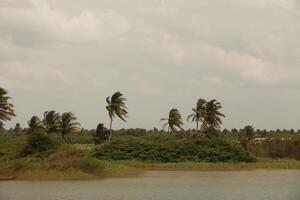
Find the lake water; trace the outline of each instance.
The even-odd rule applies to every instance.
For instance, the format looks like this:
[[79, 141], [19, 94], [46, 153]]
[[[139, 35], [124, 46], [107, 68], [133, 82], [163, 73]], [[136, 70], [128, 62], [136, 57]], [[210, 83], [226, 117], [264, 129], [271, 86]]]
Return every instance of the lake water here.
[[300, 200], [300, 170], [257, 170], [254, 171], [204, 172], [183, 172], [165, 171], [147, 172], [141, 176], [132, 178], [120, 178], [106, 179], [95, 181], [8, 181], [0, 182], [0, 200]]

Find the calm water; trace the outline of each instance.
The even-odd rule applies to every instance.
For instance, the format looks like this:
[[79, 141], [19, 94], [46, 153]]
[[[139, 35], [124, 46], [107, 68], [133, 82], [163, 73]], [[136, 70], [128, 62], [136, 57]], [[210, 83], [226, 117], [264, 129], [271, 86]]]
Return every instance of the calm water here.
[[286, 170], [272, 170], [268, 171], [260, 170], [258, 171], [213, 172], [146, 172], [143, 176], [132, 178], [108, 179], [96, 181], [12, 181], [0, 182], [0, 200], [300, 200], [300, 171]]

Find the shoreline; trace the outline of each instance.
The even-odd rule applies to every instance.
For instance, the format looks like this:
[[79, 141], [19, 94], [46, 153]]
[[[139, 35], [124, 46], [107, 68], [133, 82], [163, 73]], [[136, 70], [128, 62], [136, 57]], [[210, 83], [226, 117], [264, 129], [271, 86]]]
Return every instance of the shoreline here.
[[0, 181], [23, 180], [33, 181], [36, 180], [44, 181], [51, 180], [60, 180], [64, 181], [77, 180], [99, 180], [109, 178], [124, 178], [140, 176], [142, 174], [147, 171], [197, 171], [201, 172], [218, 171], [243, 171], [266, 170], [300, 170], [300, 161], [283, 159], [258, 159], [257, 163], [209, 163], [203, 162], [197, 163], [193, 162], [175, 163], [150, 163], [139, 161], [134, 161], [130, 160], [124, 161], [110, 161], [116, 165], [116, 167], [92, 171], [72, 170], [65, 171], [53, 170], [23, 170], [12, 172], [13, 171], [7, 172], [2, 171], [0, 174]]

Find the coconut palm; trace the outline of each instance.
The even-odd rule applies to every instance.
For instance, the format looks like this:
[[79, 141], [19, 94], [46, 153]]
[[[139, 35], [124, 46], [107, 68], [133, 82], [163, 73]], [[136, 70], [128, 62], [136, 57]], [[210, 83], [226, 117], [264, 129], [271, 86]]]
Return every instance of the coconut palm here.
[[110, 143], [112, 138], [112, 126], [113, 118], [118, 117], [125, 122], [126, 122], [125, 117], [129, 117], [126, 115], [128, 115], [127, 108], [125, 104], [126, 99], [123, 97], [122, 93], [118, 92], [115, 92], [110, 98], [110, 96], [106, 98], [106, 101], [108, 105], [106, 107], [107, 110], [110, 118], [110, 133], [108, 143]]
[[192, 109], [193, 113], [191, 114], [187, 117], [187, 121], [192, 118], [192, 121], [195, 122], [196, 122], [196, 130], [200, 129], [199, 128], [199, 122], [203, 122], [202, 123], [205, 127], [204, 118], [205, 114], [205, 110], [206, 100], [200, 98], [197, 102], [196, 106], [197, 107]]
[[44, 125], [38, 116], [34, 116], [28, 121], [29, 131], [31, 132], [35, 131], [35, 130], [44, 128]]
[[204, 119], [204, 123], [207, 128], [211, 130], [216, 130], [220, 128], [220, 126], [222, 123], [221, 117], [225, 117], [226, 116], [219, 111], [221, 109], [222, 109], [221, 103], [214, 99], [206, 103], [205, 108]]
[[180, 129], [183, 124], [182, 117], [180, 113], [177, 109], [173, 108], [174, 109], [171, 109], [169, 113], [169, 117], [167, 118], [163, 118], [159, 121], [167, 121], [163, 126], [164, 129], [167, 125], [168, 127], [168, 132], [175, 132], [177, 127], [178, 128]]
[[62, 114], [61, 121], [61, 132], [63, 140], [68, 143], [72, 143], [70, 139], [67, 135], [68, 133], [77, 131], [80, 127], [80, 123], [75, 121], [77, 120], [77, 119], [73, 113], [69, 112], [66, 112]]
[[4, 89], [0, 87], [0, 121], [3, 125], [5, 121], [7, 121], [11, 120], [12, 117], [16, 116], [14, 111], [14, 107], [13, 104], [9, 103], [10, 98], [11, 99], [8, 95], [7, 97], [7, 91]]
[[58, 133], [60, 131], [61, 123], [61, 119], [60, 114], [54, 111], [47, 111], [44, 113], [44, 117], [43, 122], [46, 127], [47, 132], [49, 133], [54, 132]]

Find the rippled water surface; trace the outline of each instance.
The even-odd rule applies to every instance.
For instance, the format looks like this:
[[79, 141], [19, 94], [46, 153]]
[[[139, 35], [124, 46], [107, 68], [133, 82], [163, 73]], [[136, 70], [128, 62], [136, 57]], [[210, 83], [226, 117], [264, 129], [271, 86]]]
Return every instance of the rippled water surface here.
[[220, 172], [177, 172], [171, 171], [147, 172], [143, 175], [139, 177], [106, 179], [97, 181], [8, 181], [0, 182], [0, 200], [300, 200], [300, 171], [294, 170], [260, 170], [256, 171], [242, 171]]

